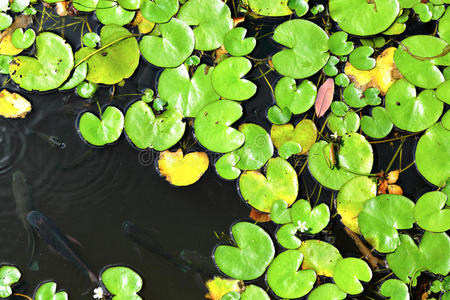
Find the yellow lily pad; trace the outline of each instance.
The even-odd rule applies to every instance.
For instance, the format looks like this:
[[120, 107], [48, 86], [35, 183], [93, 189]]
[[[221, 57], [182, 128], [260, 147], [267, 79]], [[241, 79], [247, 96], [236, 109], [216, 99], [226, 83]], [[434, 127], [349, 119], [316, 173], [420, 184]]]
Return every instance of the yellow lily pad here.
[[280, 149], [285, 143], [290, 142], [294, 142], [300, 144], [302, 151], [298, 154], [304, 154], [308, 152], [311, 146], [315, 143], [317, 136], [317, 129], [315, 125], [312, 121], [308, 119], [304, 119], [297, 124], [294, 130], [293, 124], [277, 125], [273, 125], [271, 129], [271, 138], [273, 143], [277, 149]]
[[368, 88], [378, 88], [382, 96], [385, 95], [387, 91], [394, 82], [402, 77], [394, 62], [394, 53], [396, 49], [395, 47], [391, 47], [384, 50], [376, 59], [376, 65], [373, 69], [366, 71], [356, 69], [353, 65], [348, 62], [345, 67], [345, 72], [356, 86], [357, 87], [364, 91]]
[[20, 95], [16, 93], [11, 93], [5, 89], [0, 92], [0, 115], [6, 118], [24, 118], [26, 114], [30, 112], [32, 108], [30, 102]]
[[234, 291], [240, 293], [242, 292], [242, 288], [243, 284], [241, 281], [233, 279], [228, 279], [217, 276], [211, 279], [206, 282], [206, 286], [208, 290], [208, 294], [205, 297], [212, 300], [219, 300], [225, 295], [230, 292]]
[[175, 153], [167, 150], [160, 153], [160, 156], [158, 162], [158, 166], [160, 174], [165, 177], [167, 181], [176, 186], [185, 186], [190, 185], [198, 181], [206, 170], [208, 169], [209, 163], [208, 156], [203, 152], [194, 152], [184, 155], [181, 149], [178, 149]]
[[144, 18], [140, 10], [137, 13], [135, 18], [132, 23], [133, 26], [138, 26], [138, 29], [140, 33], [145, 34], [150, 33], [153, 29], [155, 27], [155, 23], [151, 22]]

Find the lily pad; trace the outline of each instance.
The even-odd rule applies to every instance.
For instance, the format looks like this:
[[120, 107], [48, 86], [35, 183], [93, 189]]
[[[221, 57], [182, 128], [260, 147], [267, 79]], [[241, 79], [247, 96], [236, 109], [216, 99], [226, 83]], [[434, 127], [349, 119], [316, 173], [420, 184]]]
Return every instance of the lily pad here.
[[422, 228], [429, 231], [436, 232], [444, 232], [450, 229], [450, 208], [445, 208], [447, 200], [447, 195], [443, 193], [438, 191], [429, 192], [421, 196], [416, 203], [414, 213], [414, 217], [418, 225]]
[[162, 151], [167, 149], [174, 145], [180, 140], [184, 133], [186, 126], [182, 119], [182, 115], [178, 111], [171, 109], [167, 110], [157, 117], [156, 118], [151, 108], [143, 101], [137, 101], [130, 106], [127, 111], [125, 117], [125, 130], [127, 135], [136, 147], [141, 149], [152, 148], [158, 151]]
[[169, 21], [173, 15], [174, 15], [178, 12], [179, 6], [178, 0], [153, 0], [155, 1], [147, 0], [141, 0], [140, 10], [144, 18], [149, 21], [155, 23], [165, 23]]
[[275, 87], [275, 97], [277, 104], [281, 109], [287, 107], [294, 114], [299, 114], [303, 113], [307, 111], [314, 105], [317, 94], [317, 88], [312, 82], [308, 80], [303, 80], [297, 87], [296, 82], [293, 78], [287, 77], [282, 77], [278, 82]]
[[380, 288], [380, 294], [386, 297], [390, 297], [387, 299], [396, 300], [409, 300], [410, 298], [408, 288], [406, 284], [400, 280], [396, 279], [391, 279], [384, 281]]
[[242, 57], [229, 57], [218, 64], [212, 74], [212, 84], [217, 93], [221, 96], [227, 99], [240, 101], [249, 99], [256, 93], [257, 87], [253, 82], [241, 78], [249, 72], [252, 66], [250, 61], [246, 58]]
[[[214, 276], [214, 278], [206, 281], [206, 286], [208, 290], [208, 294], [205, 296], [212, 300], [219, 299], [224, 299], [222, 298], [229, 294], [233, 294], [234, 297], [237, 292], [238, 296], [237, 298], [238, 300], [241, 292], [240, 281], [235, 279], [223, 278], [218, 276]], [[232, 300], [233, 298], [229, 299]]]
[[301, 199], [295, 202], [292, 206], [291, 211], [291, 217], [292, 221], [295, 225], [299, 223], [306, 223], [307, 230], [303, 232], [307, 233], [314, 234], [318, 233], [324, 229], [328, 224], [330, 216], [330, 212], [328, 207], [326, 204], [322, 203], [318, 205], [311, 210], [311, 206], [309, 202], [305, 200]]
[[348, 133], [357, 132], [360, 126], [360, 119], [358, 114], [353, 111], [346, 113], [343, 117], [339, 117], [332, 113], [329, 115], [327, 125], [331, 132], [336, 133], [338, 136], [342, 136]]
[[241, 296], [240, 300], [270, 300], [270, 298], [265, 291], [261, 288], [255, 285], [249, 285], [247, 286], [246, 286], [245, 290], [241, 295]]
[[238, 178], [241, 173], [240, 169], [236, 167], [235, 167], [239, 160], [239, 156], [232, 152], [226, 154], [222, 156], [216, 161], [215, 166], [217, 174], [223, 178], [228, 180], [232, 180]]
[[370, 268], [366, 262], [360, 259], [349, 257], [337, 262], [333, 275], [333, 279], [337, 286], [343, 291], [347, 293], [352, 295], [359, 294], [363, 291], [363, 287], [360, 281], [369, 282], [372, 277], [372, 272]]
[[5, 265], [0, 267], [0, 298], [7, 298], [11, 296], [12, 294], [12, 290], [11, 286], [18, 282], [20, 280], [21, 274], [18, 268], [17, 268], [13, 266], [7, 266]]
[[21, 49], [25, 49], [30, 47], [34, 43], [36, 36], [36, 35], [33, 29], [27, 29], [24, 33], [22, 28], [17, 28], [12, 34], [11, 39], [12, 43], [16, 48]]
[[190, 79], [187, 67], [183, 64], [178, 67], [173, 69], [165, 69], [160, 75], [158, 83], [158, 91], [160, 98], [165, 100], [168, 104], [168, 109], [172, 108], [177, 110], [182, 113], [184, 117], [196, 117], [198, 113], [203, 107], [212, 102], [219, 100], [220, 96], [215, 91], [212, 86], [212, 80], [211, 82], [213, 68], [211, 68], [203, 64], [197, 68], [191, 79]]
[[290, 223], [292, 222], [290, 213], [290, 209], [287, 207], [290, 205], [283, 200], [278, 200], [273, 203], [270, 213], [270, 217], [273, 222], [279, 224], [285, 224]]
[[383, 107], [374, 107], [372, 110], [372, 117], [367, 116], [363, 116], [361, 120], [361, 128], [364, 133], [370, 137], [380, 139], [385, 137], [392, 131], [393, 125], [386, 111]]
[[143, 282], [140, 276], [134, 271], [129, 268], [120, 266], [111, 267], [102, 272], [101, 277], [102, 282], [108, 291], [113, 295], [112, 300], [128, 299], [133, 300], [138, 300], [143, 299], [136, 294], [142, 289]]
[[140, 57], [138, 44], [136, 40], [127, 29], [117, 25], [107, 25], [102, 27], [100, 34], [102, 47], [98, 49], [94, 48], [86, 47], [81, 48], [74, 56], [78, 65], [82, 61], [88, 61], [88, 73], [86, 77], [89, 82], [108, 84], [115, 84], [132, 75], [138, 66]]
[[339, 27], [346, 32], [354, 35], [363, 36], [373, 35], [381, 32], [387, 29], [395, 20], [399, 14], [400, 10], [400, 6], [397, 0], [378, 0], [373, 2], [364, 0], [329, 0], [329, 10], [331, 18], [338, 23]]
[[273, 260], [275, 253], [274, 245], [269, 235], [259, 226], [246, 222], [239, 222], [232, 226], [232, 235], [237, 247], [231, 246], [221, 245], [216, 248], [214, 252], [214, 258], [218, 267], [222, 272], [231, 277], [242, 280], [252, 280], [261, 276], [265, 271], [267, 267]]
[[61, 86], [60, 85], [59, 90], [64, 90], [71, 89], [77, 86], [85, 80], [87, 75], [88, 69], [88, 67], [87, 62], [83, 62], [83, 63], [76, 67], [73, 72], [72, 76]]
[[324, 283], [326, 284], [322, 284], [316, 288], [309, 294], [308, 299], [309, 300], [342, 300], [346, 298], [346, 293], [341, 290], [337, 285], [330, 283]]
[[34, 296], [34, 300], [66, 300], [69, 298], [67, 292], [63, 291], [59, 292], [55, 292], [57, 291], [57, 284], [53, 282], [46, 282], [48, 283], [41, 284], [38, 288]]
[[286, 107], [282, 109], [281, 108], [275, 105], [271, 107], [270, 107], [267, 112], [267, 118], [272, 124], [281, 125], [288, 123], [291, 118], [292, 114], [289, 109], [289, 108]]
[[243, 115], [242, 108], [238, 103], [228, 100], [220, 100], [211, 103], [204, 107], [199, 113], [194, 123], [195, 133], [197, 139], [203, 146], [212, 151], [219, 153], [224, 153], [232, 151], [243, 145], [245, 140], [245, 135], [239, 131], [229, 126], [240, 118]]
[[122, 26], [127, 24], [131, 22], [135, 16], [135, 12], [130, 10], [126, 10], [115, 1], [107, 0], [98, 0], [96, 8], [96, 15], [98, 19], [102, 24], [107, 25], [113, 25], [111, 24]]
[[9, 27], [11, 25], [13, 21], [12, 17], [5, 13], [1, 12], [0, 15], [0, 30], [2, 31]]
[[242, 2], [248, 6], [253, 12], [259, 15], [277, 17], [291, 15], [292, 12], [288, 5], [289, 0], [282, 0], [274, 2], [269, 2], [265, 0], [243, 0]]
[[400, 243], [399, 234], [397, 230], [402, 229], [408, 229], [412, 228], [414, 221], [414, 202], [401, 195], [397, 195], [381, 194], [365, 202], [362, 210], [358, 217], [358, 221], [361, 232], [365, 239], [378, 251], [382, 253], [386, 253], [394, 251]]
[[376, 60], [370, 57], [373, 54], [374, 50], [372, 47], [368, 46], [362, 46], [357, 48], [350, 54], [349, 59], [350, 63], [359, 70], [370, 70], [374, 68], [376, 64]]
[[328, 48], [328, 37], [324, 30], [317, 25], [309, 21], [300, 19], [295, 19], [284, 22], [276, 28], [273, 37], [274, 40], [287, 48], [275, 54], [272, 58], [273, 64], [276, 70], [281, 74], [296, 79], [300, 79], [308, 77], [319, 71], [327, 62], [329, 57]]
[[32, 109], [31, 103], [19, 94], [15, 93], [10, 93], [8, 90], [4, 89], [0, 93], [0, 116], [7, 118], [13, 118], [11, 119], [20, 118], [24, 118]]
[[277, 230], [276, 235], [277, 240], [281, 246], [282, 246], [287, 249], [297, 249], [301, 246], [302, 241], [296, 236], [297, 228], [294, 224], [290, 223], [282, 226]]
[[332, 277], [335, 268], [337, 263], [343, 259], [337, 248], [330, 244], [320, 240], [308, 240], [303, 242], [299, 250], [299, 251], [303, 253], [304, 257], [302, 269], [312, 269], [319, 275], [330, 277]]
[[311, 291], [316, 280], [316, 273], [312, 270], [299, 270], [301, 264], [303, 259], [303, 254], [297, 250], [286, 250], [278, 255], [271, 264], [267, 272], [267, 282], [269, 286], [276, 295], [282, 298], [288, 298], [290, 299], [302, 297]]
[[22, 88], [31, 91], [31, 90], [46, 91], [54, 89], [60, 86], [69, 76], [74, 64], [72, 50], [69, 44], [61, 37], [51, 32], [43, 32], [36, 37], [36, 58], [25, 56], [17, 56], [11, 64], [9, 69], [12, 80], [18, 84]]
[[76, 90], [78, 95], [83, 98], [87, 99], [92, 97], [95, 93], [99, 87], [95, 84], [96, 83], [83, 81], [77, 86]]
[[331, 52], [336, 55], [347, 55], [351, 53], [353, 51], [354, 47], [354, 43], [352, 42], [347, 41], [348, 35], [345, 31], [339, 31], [334, 33], [329, 37], [328, 44]]
[[317, 130], [316, 125], [312, 121], [308, 119], [304, 119], [297, 124], [294, 130], [293, 124], [279, 125], [273, 125], [270, 133], [273, 143], [276, 148], [280, 150], [283, 145], [289, 142], [293, 142], [299, 144], [301, 147], [301, 152], [298, 154], [304, 154], [308, 152], [311, 147], [315, 142], [317, 138]]
[[252, 37], [245, 38], [247, 31], [244, 27], [236, 27], [231, 30], [225, 35], [224, 40], [224, 44], [225, 48], [231, 55], [236, 56], [244, 56], [250, 54], [256, 46], [256, 38]]
[[450, 176], [450, 131], [445, 129], [440, 123], [436, 124], [426, 131], [424, 135], [420, 138], [416, 148], [415, 159], [417, 168], [421, 175], [424, 176], [427, 181], [437, 186], [443, 186]]
[[279, 157], [270, 159], [267, 164], [266, 177], [258, 171], [246, 171], [240, 176], [239, 183], [240, 192], [245, 201], [246, 201], [253, 207], [258, 210], [269, 213], [274, 202], [280, 199], [286, 201], [288, 205], [292, 205], [296, 198], [298, 191], [298, 183], [296, 171], [294, 169], [287, 161]]
[[78, 129], [83, 138], [89, 143], [96, 146], [103, 146], [115, 142], [120, 136], [122, 132], [124, 124], [124, 118], [122, 112], [114, 106], [108, 106], [102, 114], [100, 119], [92, 113], [88, 112], [83, 113], [80, 118], [79, 121]]
[[438, 29], [440, 38], [444, 40], [448, 43], [450, 43], [450, 10], [447, 6], [447, 8], [444, 14], [439, 21], [439, 25]]
[[231, 17], [231, 12], [228, 6], [221, 0], [188, 0], [181, 8], [177, 16], [181, 20], [194, 27], [195, 43], [195, 49], [206, 51], [213, 50], [223, 45], [225, 35], [233, 28], [233, 21]]
[[197, 182], [208, 168], [209, 164], [208, 156], [203, 152], [193, 152], [183, 155], [183, 150], [179, 149], [175, 152], [172, 152], [167, 150], [160, 153], [160, 156], [158, 162], [158, 168], [161, 175], [165, 177], [167, 181], [176, 186], [187, 186]]
[[440, 100], [448, 104], [450, 104], [450, 80], [447, 80], [441, 84], [436, 90], [436, 97]]
[[161, 37], [158, 36], [146, 35], [142, 38], [139, 44], [139, 47], [144, 58], [152, 64], [159, 67], [170, 68], [176, 67], [183, 63], [192, 53], [195, 44], [194, 33], [190, 27], [186, 23], [179, 19], [172, 18], [170, 22], [158, 26], [160, 34], [161, 32]]
[[435, 97], [435, 92], [431, 90], [424, 90], [417, 96], [415, 87], [405, 79], [401, 79], [394, 83], [391, 87], [386, 95], [386, 110], [393, 124], [399, 128], [407, 131], [416, 132], [424, 130], [436, 123], [443, 111], [443, 103]]
[[297, 143], [292, 141], [288, 141], [282, 145], [278, 151], [280, 157], [287, 159], [293, 155], [297, 155], [301, 153], [302, 152], [302, 148], [300, 144]]

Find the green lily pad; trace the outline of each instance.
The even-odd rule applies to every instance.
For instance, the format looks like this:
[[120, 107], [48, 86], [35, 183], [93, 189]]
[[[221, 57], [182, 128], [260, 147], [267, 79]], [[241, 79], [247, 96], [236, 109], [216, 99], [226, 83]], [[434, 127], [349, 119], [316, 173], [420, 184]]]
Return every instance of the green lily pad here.
[[370, 137], [380, 139], [385, 137], [391, 132], [393, 125], [386, 111], [383, 107], [374, 107], [372, 110], [372, 117], [367, 116], [363, 116], [361, 120], [361, 128], [364, 133]]
[[363, 291], [363, 287], [360, 281], [369, 282], [372, 277], [372, 272], [370, 268], [366, 262], [357, 258], [349, 257], [341, 260], [337, 262], [333, 275], [333, 279], [337, 286], [343, 291], [347, 293], [352, 295], [359, 294]]
[[300, 79], [308, 77], [319, 71], [327, 62], [329, 57], [328, 48], [328, 37], [324, 30], [310, 21], [299, 19], [295, 19], [284, 22], [276, 28], [273, 37], [274, 40], [287, 48], [275, 54], [272, 58], [273, 64], [277, 72], [285, 76], [291, 77], [296, 79]]
[[115, 1], [107, 0], [98, 0], [96, 8], [96, 15], [98, 19], [102, 24], [107, 25], [111, 25], [113, 24], [121, 26], [125, 25], [131, 22], [135, 16], [135, 12], [130, 10], [126, 10]]
[[360, 233], [358, 222], [358, 216], [362, 210], [365, 202], [370, 199], [376, 196], [377, 190], [377, 181], [365, 176], [358, 176], [350, 180], [342, 186], [338, 193], [336, 200], [336, 207], [337, 211], [341, 217], [341, 222], [352, 231], [356, 233]]
[[283, 200], [278, 200], [273, 203], [270, 213], [270, 217], [273, 222], [279, 224], [285, 224], [290, 223], [292, 222], [291, 218], [290, 209], [287, 207], [290, 205]]
[[[334, 190], [338, 190], [349, 180], [359, 175], [368, 173], [371, 171], [373, 163], [373, 151], [371, 146], [363, 136], [357, 133], [351, 133], [343, 136], [341, 145], [337, 157], [339, 165], [330, 170], [330, 168], [324, 153], [328, 151], [329, 152], [330, 145], [324, 141], [317, 142], [310, 149], [308, 157], [308, 166], [311, 174], [318, 182], [326, 187]], [[324, 150], [325, 146], [327, 150]]]
[[363, 93], [360, 89], [355, 86], [355, 83], [351, 83], [351, 84], [347, 86], [344, 90], [343, 96], [345, 103], [354, 108], [361, 108], [366, 106], [367, 105], [366, 101], [364, 101]]
[[212, 86], [211, 78], [213, 69], [203, 64], [197, 68], [191, 79], [187, 67], [183, 64], [178, 67], [173, 69], [165, 69], [160, 75], [158, 83], [158, 91], [160, 98], [165, 100], [168, 104], [167, 108], [172, 108], [177, 110], [182, 113], [184, 117], [196, 117], [199, 111], [208, 104], [217, 100], [221, 97], [215, 92]]
[[450, 80], [447, 80], [441, 84], [436, 90], [436, 96], [437, 98], [445, 103], [450, 104]]
[[69, 44], [67, 44], [63, 38], [53, 33], [47, 32], [43, 32], [36, 37], [36, 58], [25, 56], [17, 56], [11, 64], [9, 68], [11, 79], [15, 82], [22, 88], [31, 91], [31, 90], [46, 91], [54, 89], [60, 86], [69, 76], [74, 64], [72, 50]]
[[231, 12], [228, 6], [221, 0], [188, 0], [181, 8], [177, 16], [179, 19], [194, 27], [195, 43], [195, 49], [206, 51], [213, 50], [223, 45], [225, 36], [233, 27], [233, 21], [231, 17]]
[[245, 141], [242, 147], [238, 149], [233, 152], [240, 158], [235, 166], [242, 170], [255, 170], [259, 169], [265, 165], [268, 160], [272, 157], [273, 153], [273, 145], [269, 135], [265, 129], [258, 125], [250, 123], [246, 123], [239, 126], [239, 131], [245, 135]]
[[293, 10], [295, 10], [297, 17], [301, 17], [305, 15], [308, 12], [309, 8], [308, 2], [305, 0], [289, 0], [288, 3], [289, 8]]
[[236, 129], [229, 127], [243, 115], [242, 108], [238, 103], [228, 100], [220, 100], [211, 103], [204, 107], [198, 114], [194, 124], [196, 138], [203, 146], [212, 151], [219, 153], [224, 153], [232, 151], [243, 145], [245, 140], [245, 135]]
[[350, 80], [348, 76], [344, 73], [340, 73], [342, 74], [338, 74], [335, 78], [335, 84], [342, 87], [346, 87], [350, 84]]
[[241, 299], [241, 294], [236, 291], [232, 291], [230, 292], [229, 292], [224, 295], [219, 299], [221, 300], [237, 300]]
[[38, 288], [34, 296], [34, 300], [66, 300], [69, 298], [67, 292], [63, 291], [59, 292], [55, 292], [57, 291], [57, 284], [54, 282], [46, 282], [48, 283], [41, 284]]
[[414, 5], [413, 9], [415, 13], [419, 16], [420, 22], [421, 20], [424, 24], [425, 23], [429, 22], [432, 18], [433, 14], [429, 7], [429, 6], [424, 3], [419, 3], [415, 5]]
[[421, 175], [429, 182], [437, 186], [443, 186], [450, 176], [450, 131], [445, 129], [442, 125], [438, 123], [429, 128], [425, 133], [418, 141], [415, 154], [415, 160], [417, 168]]
[[351, 112], [346, 113], [344, 117], [339, 117], [332, 113], [329, 114], [327, 125], [331, 132], [335, 133], [339, 136], [342, 136], [348, 133], [357, 132], [360, 126], [360, 119], [358, 114], [353, 111], [349, 111]]
[[16, 48], [21, 49], [25, 49], [30, 47], [34, 43], [36, 36], [35, 31], [31, 28], [27, 29], [24, 33], [22, 28], [17, 28], [12, 34], [11, 39], [12, 43]]
[[95, 84], [96, 83], [83, 81], [77, 86], [76, 90], [78, 95], [83, 98], [87, 99], [92, 97], [95, 93], [99, 87]]
[[240, 101], [249, 99], [256, 93], [257, 87], [253, 82], [241, 78], [249, 72], [252, 66], [250, 61], [246, 58], [242, 57], [229, 57], [218, 64], [212, 74], [212, 84], [217, 93], [221, 96], [227, 99]]
[[334, 115], [335, 115], [339, 117], [344, 117], [347, 113], [349, 109], [349, 107], [342, 101], [333, 101], [331, 105], [331, 109]]
[[157, 36], [147, 35], [144, 36], [139, 43], [139, 47], [144, 58], [152, 64], [159, 67], [170, 68], [176, 67], [183, 63], [192, 53], [195, 44], [194, 33], [190, 27], [186, 23], [179, 19], [172, 18], [170, 22], [158, 26], [160, 34], [161, 32], [161, 37]]
[[301, 199], [295, 202], [292, 206], [291, 211], [291, 216], [292, 222], [296, 225], [300, 223], [305, 224], [307, 230], [302, 232], [306, 233], [315, 234], [323, 230], [328, 224], [330, 216], [330, 212], [328, 207], [326, 204], [322, 203], [318, 205], [311, 210], [311, 206], [309, 202], [305, 200]]
[[373, 54], [374, 50], [372, 47], [368, 46], [362, 46], [357, 48], [350, 54], [349, 58], [350, 62], [353, 66], [359, 70], [370, 70], [374, 68], [376, 64], [376, 63], [375, 59], [370, 57]]
[[408, 288], [406, 284], [400, 280], [396, 279], [390, 279], [383, 282], [383, 283], [380, 288], [380, 294], [386, 297], [390, 297], [387, 299], [396, 300], [410, 300]]
[[279, 151], [286, 143], [292, 142], [297, 144], [301, 146], [301, 152], [298, 154], [304, 154], [308, 152], [311, 147], [315, 142], [317, 138], [317, 130], [316, 125], [312, 121], [308, 119], [304, 119], [297, 124], [294, 130], [293, 124], [279, 125], [273, 125], [270, 133], [273, 143]]
[[277, 104], [281, 109], [287, 107], [294, 114], [300, 114], [305, 112], [309, 110], [314, 104], [316, 99], [317, 93], [317, 88], [311, 81], [307, 80], [303, 80], [300, 85], [296, 86], [296, 82], [293, 78], [287, 77], [282, 77], [278, 82], [275, 87], [274, 93]]
[[30, 0], [13, 0], [11, 4], [10, 5], [10, 9], [12, 12], [19, 13], [25, 10], [25, 8], [29, 6], [30, 4]]
[[278, 151], [280, 157], [287, 159], [293, 155], [297, 155], [301, 153], [302, 152], [302, 148], [300, 144], [297, 143], [292, 141], [288, 141], [282, 145]]
[[393, 84], [388, 91], [385, 98], [386, 104], [386, 110], [393, 124], [399, 128], [407, 131], [416, 132], [424, 130], [436, 123], [441, 115], [443, 110], [443, 103], [435, 97], [435, 91], [429, 90], [422, 91], [417, 97], [416, 94], [416, 88], [405, 79], [400, 79]]
[[82, 39], [83, 43], [85, 46], [94, 48], [98, 46], [100, 44], [101, 40], [101, 38], [97, 33], [93, 32], [88, 32], [84, 34]]
[[154, 23], [165, 23], [169, 21], [172, 17], [174, 15], [178, 12], [179, 6], [178, 0], [153, 0], [155, 1], [147, 0], [141, 0], [140, 9], [143, 17], [147, 20]]
[[142, 289], [143, 282], [141, 277], [134, 271], [126, 267], [119, 266], [115, 267], [111, 267], [102, 272], [101, 277], [102, 282], [108, 291], [113, 295], [112, 300], [128, 299], [133, 300], [139, 300], [142, 298], [136, 294]]
[[339, 31], [332, 34], [331, 35], [328, 41], [328, 43], [330, 50], [333, 54], [341, 56], [350, 54], [354, 49], [354, 43], [352, 42], [347, 41], [348, 35], [345, 31]]
[[239, 160], [239, 156], [232, 152], [226, 154], [222, 156], [216, 161], [215, 166], [217, 174], [223, 178], [228, 180], [232, 180], [238, 178], [241, 173], [240, 169], [236, 167], [235, 167]]
[[397, 230], [402, 229], [408, 229], [412, 228], [414, 221], [414, 202], [401, 195], [381, 194], [365, 202], [363, 208], [358, 217], [358, 221], [361, 232], [365, 239], [378, 251], [382, 253], [386, 253], [394, 251], [400, 243], [399, 234]]
[[86, 112], [82, 114], [79, 120], [79, 131], [83, 138], [89, 143], [96, 146], [103, 146], [115, 142], [120, 136], [122, 132], [124, 124], [124, 118], [122, 112], [114, 106], [108, 106], [101, 115], [101, 119], [89, 112]]
[[326, 284], [322, 284], [316, 288], [309, 294], [308, 299], [309, 300], [342, 300], [346, 298], [346, 293], [341, 290], [337, 285], [330, 283], [324, 283]]
[[97, 6], [99, 0], [75, 0], [77, 1], [73, 1], [74, 9], [75, 7], [78, 11], [87, 12], [91, 12], [95, 10]]
[[14, 57], [13, 56], [5, 55], [0, 55], [0, 74], [9, 74], [9, 68], [10, 64], [14, 59]]
[[271, 158], [267, 164], [266, 177], [258, 171], [246, 171], [240, 176], [239, 183], [240, 192], [245, 201], [246, 201], [253, 207], [258, 210], [269, 213], [274, 202], [280, 199], [286, 201], [290, 206], [295, 201], [298, 191], [298, 181], [296, 172], [292, 166], [285, 160], [279, 157], [275, 158]]
[[274, 2], [269, 2], [265, 0], [243, 0], [242, 2], [246, 5], [255, 13], [259, 15], [266, 16], [270, 16], [275, 17], [291, 15], [292, 12], [288, 5], [289, 0], [282, 0]]
[[281, 125], [285, 124], [290, 121], [292, 114], [288, 107], [281, 109], [277, 105], [270, 107], [267, 112], [267, 118], [272, 124]]
[[127, 111], [125, 117], [125, 130], [127, 135], [136, 147], [141, 149], [152, 148], [158, 151], [162, 151], [167, 149], [174, 145], [180, 140], [184, 133], [186, 124], [183, 122], [181, 113], [173, 109], [168, 109], [156, 118], [151, 108], [143, 101], [137, 101], [130, 106]]
[[441, 123], [444, 128], [450, 131], [450, 112], [448, 109], [446, 113], [445, 113], [441, 119]]
[[242, 280], [252, 280], [261, 276], [265, 271], [267, 267], [273, 260], [275, 253], [274, 245], [269, 235], [259, 226], [246, 222], [239, 222], [232, 226], [231, 230], [236, 246], [221, 245], [216, 248], [214, 252], [214, 258], [218, 267], [222, 272], [231, 277]]
[[[89, 82], [108, 84], [115, 84], [132, 75], [138, 66], [140, 57], [138, 44], [136, 40], [127, 29], [117, 25], [107, 25], [102, 27], [100, 34], [102, 48], [98, 49], [94, 48], [86, 47], [81, 48], [75, 55], [76, 62], [78, 63], [83, 60], [88, 62], [88, 73], [86, 77]], [[112, 45], [105, 49], [106, 45]]]
[[300, 246], [302, 242], [296, 235], [297, 231], [297, 227], [294, 224], [290, 223], [282, 226], [277, 230], [276, 235], [277, 240], [281, 246], [282, 246], [287, 249], [298, 249]]
[[450, 43], [450, 10], [447, 6], [447, 8], [444, 14], [439, 21], [438, 28], [438, 30], [440, 38], [444, 40], [448, 43]]
[[397, 0], [379, 0], [375, 2], [369, 2], [365, 0], [329, 0], [329, 10], [331, 18], [338, 23], [339, 27], [346, 32], [354, 35], [363, 36], [375, 35], [387, 29], [395, 20], [399, 14], [401, 8]]
[[241, 300], [270, 300], [270, 298], [265, 291], [261, 288], [255, 285], [250, 285], [246, 286], [245, 290], [241, 295]]
[[339, 71], [336, 67], [336, 65], [341, 61], [336, 57], [334, 56], [330, 56], [329, 60], [328, 60], [326, 65], [324, 66], [323, 71], [325, 74], [326, 75], [330, 77], [333, 77], [337, 75]]
[[87, 62], [83, 62], [83, 63], [76, 67], [73, 72], [72, 76], [61, 86], [60, 85], [59, 90], [66, 90], [71, 89], [77, 86], [86, 79], [88, 68]]
[[282, 298], [288, 298], [290, 299], [302, 297], [311, 291], [316, 280], [316, 273], [312, 270], [298, 270], [303, 260], [303, 254], [297, 250], [286, 250], [278, 255], [271, 264], [267, 272], [267, 282], [269, 286], [276, 295]]
[[436, 232], [444, 232], [450, 229], [450, 208], [445, 208], [447, 200], [447, 195], [441, 192], [435, 191], [433, 192], [429, 192], [421, 196], [416, 203], [414, 213], [414, 217], [418, 225], [422, 228], [429, 231]]
[[256, 46], [256, 38], [252, 37], [245, 38], [247, 31], [244, 27], [236, 27], [231, 30], [225, 35], [224, 40], [224, 44], [225, 48], [231, 55], [236, 56], [244, 56], [250, 54]]
[[302, 269], [312, 269], [319, 275], [327, 276], [328, 277], [332, 277], [335, 268], [337, 263], [342, 259], [342, 257], [338, 250], [332, 245], [328, 243], [324, 242], [320, 240], [308, 240], [303, 242], [299, 250], [304, 256], [303, 264], [302, 265]]
[[5, 13], [1, 12], [0, 15], [0, 30], [2, 31], [9, 27], [11, 25], [13, 21], [12, 17]]
[[5, 265], [0, 267], [0, 298], [7, 298], [11, 296], [12, 294], [12, 290], [11, 285], [13, 285], [19, 281], [21, 276], [19, 269], [13, 266], [7, 266]]

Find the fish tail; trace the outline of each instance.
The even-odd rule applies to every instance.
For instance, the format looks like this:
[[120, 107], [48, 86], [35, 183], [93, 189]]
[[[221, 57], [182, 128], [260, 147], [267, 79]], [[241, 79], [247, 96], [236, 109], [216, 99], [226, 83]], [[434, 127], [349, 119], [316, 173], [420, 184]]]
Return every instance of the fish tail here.
[[38, 253], [37, 248], [35, 232], [28, 226], [26, 226], [27, 237], [28, 241], [28, 247], [30, 248], [31, 252], [31, 260], [29, 264], [29, 269], [33, 271], [38, 271], [39, 269]]

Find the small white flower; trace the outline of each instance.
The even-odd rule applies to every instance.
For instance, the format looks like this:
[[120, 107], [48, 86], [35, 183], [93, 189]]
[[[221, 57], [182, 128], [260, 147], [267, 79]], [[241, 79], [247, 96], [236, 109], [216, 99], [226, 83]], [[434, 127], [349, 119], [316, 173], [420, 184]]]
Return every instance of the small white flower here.
[[299, 221], [298, 222], [297, 229], [302, 233], [306, 232], [308, 229], [306, 225], [306, 220], [305, 222]]
[[94, 293], [93, 298], [96, 299], [101, 299], [103, 298], [103, 294], [104, 292], [102, 288], [103, 287], [98, 287], [94, 289]]
[[331, 136], [333, 139], [337, 139], [338, 135], [337, 132], [333, 132], [335, 133], [331, 134]]

